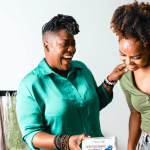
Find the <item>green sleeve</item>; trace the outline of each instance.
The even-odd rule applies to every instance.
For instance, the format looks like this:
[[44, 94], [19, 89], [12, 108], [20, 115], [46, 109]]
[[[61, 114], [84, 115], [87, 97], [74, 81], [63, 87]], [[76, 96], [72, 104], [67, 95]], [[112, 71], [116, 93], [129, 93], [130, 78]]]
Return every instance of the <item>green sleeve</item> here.
[[112, 101], [113, 97], [113, 92], [110, 98], [110, 96], [109, 96], [107, 92], [103, 86], [103, 82], [97, 89], [98, 95], [99, 95], [100, 103], [100, 110], [101, 110], [105, 107]]
[[33, 137], [36, 133], [44, 131], [43, 118], [43, 116], [39, 109], [37, 102], [35, 101], [28, 90], [28, 88], [22, 83], [21, 83], [18, 89], [17, 94], [17, 106], [16, 104], [17, 110], [17, 117], [18, 121], [22, 134], [22, 140], [25, 141], [29, 148], [33, 150], [36, 150], [33, 145], [32, 142]]
[[120, 85], [125, 95], [128, 106], [130, 109], [134, 109], [133, 104], [132, 106], [131, 95], [130, 93], [127, 89], [127, 85], [126, 87], [123, 80], [120, 80]]
[[98, 87], [93, 75], [92, 74], [90, 70], [89, 71], [93, 79], [93, 82], [97, 92], [99, 99], [100, 103], [100, 107], [99, 111], [103, 109], [105, 107], [112, 101], [113, 97], [113, 92], [111, 96], [111, 98], [103, 86], [103, 83]]

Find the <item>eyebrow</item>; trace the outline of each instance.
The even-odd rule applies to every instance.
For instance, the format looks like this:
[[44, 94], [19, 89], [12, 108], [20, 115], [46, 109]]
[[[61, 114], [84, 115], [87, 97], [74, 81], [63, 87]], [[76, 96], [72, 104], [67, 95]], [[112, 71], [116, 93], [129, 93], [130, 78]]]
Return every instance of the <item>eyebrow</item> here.
[[[131, 56], [129, 57], [137, 57], [143, 55], [141, 54], [137, 55]], [[123, 53], [119, 50], [124, 56], [126, 54]]]

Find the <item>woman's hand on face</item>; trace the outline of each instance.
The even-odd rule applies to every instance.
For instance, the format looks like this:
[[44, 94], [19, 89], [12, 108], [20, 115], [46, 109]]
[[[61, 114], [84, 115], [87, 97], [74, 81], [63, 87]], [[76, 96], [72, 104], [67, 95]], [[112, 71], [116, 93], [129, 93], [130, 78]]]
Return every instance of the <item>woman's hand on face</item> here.
[[82, 140], [87, 138], [91, 138], [92, 137], [85, 134], [81, 134], [79, 135], [74, 135], [69, 138], [69, 149], [72, 150], [80, 150], [82, 149], [78, 146], [81, 144]]
[[111, 82], [115, 81], [114, 82], [118, 81], [118, 79], [120, 79], [123, 74], [127, 73], [128, 69], [127, 68], [125, 69], [123, 68], [127, 66], [126, 65], [125, 63], [122, 64], [117, 66], [113, 71], [108, 77], [108, 80]]

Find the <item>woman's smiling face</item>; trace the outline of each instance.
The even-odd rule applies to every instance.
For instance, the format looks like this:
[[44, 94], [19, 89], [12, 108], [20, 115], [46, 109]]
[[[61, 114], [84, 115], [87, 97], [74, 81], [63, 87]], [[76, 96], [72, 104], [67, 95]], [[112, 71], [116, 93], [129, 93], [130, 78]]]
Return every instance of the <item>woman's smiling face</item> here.
[[137, 69], [145, 67], [147, 65], [149, 57], [149, 53], [148, 46], [146, 47], [144, 47], [141, 41], [138, 41], [134, 39], [126, 39], [122, 38], [124, 39], [120, 40], [120, 44], [119, 55], [120, 60], [121, 60], [126, 63], [127, 67], [130, 71], [136, 71]]
[[[74, 36], [70, 34], [65, 30], [67, 29], [61, 29], [58, 33], [50, 34], [47, 35], [45, 39], [44, 41], [43, 39], [45, 51], [46, 61], [53, 70], [57, 72], [58, 71], [65, 71], [69, 69], [70, 68], [70, 64], [74, 54], [75, 54], [76, 51], [75, 44]], [[46, 51], [49, 50], [49, 52]]]

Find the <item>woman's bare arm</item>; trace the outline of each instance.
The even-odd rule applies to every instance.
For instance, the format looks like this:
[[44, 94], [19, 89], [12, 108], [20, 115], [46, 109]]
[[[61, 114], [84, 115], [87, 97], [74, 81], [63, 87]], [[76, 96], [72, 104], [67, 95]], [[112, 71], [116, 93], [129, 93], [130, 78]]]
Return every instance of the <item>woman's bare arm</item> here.
[[55, 149], [54, 140], [54, 139], [56, 135], [52, 135], [45, 132], [38, 132], [33, 138], [32, 143], [33, 141], [33, 145], [35, 148], [50, 149]]
[[140, 130], [141, 120], [141, 114], [137, 111], [135, 109], [131, 109], [131, 112], [129, 122], [129, 133], [128, 146], [128, 150], [135, 150], [141, 134], [141, 128]]

